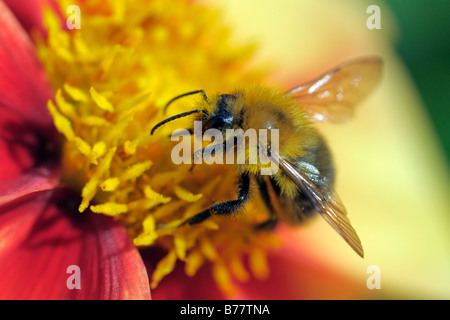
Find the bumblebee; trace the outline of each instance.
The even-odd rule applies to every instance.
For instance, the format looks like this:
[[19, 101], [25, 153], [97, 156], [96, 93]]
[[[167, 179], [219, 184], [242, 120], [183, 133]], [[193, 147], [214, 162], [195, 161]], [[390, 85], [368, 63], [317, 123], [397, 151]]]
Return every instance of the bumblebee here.
[[[204, 90], [196, 90], [179, 95], [168, 102], [164, 110], [172, 103], [180, 98], [199, 93], [204, 97], [196, 109], [167, 118], [154, 126], [151, 135], [159, 127], [173, 120], [195, 114], [195, 119], [203, 124], [202, 130], [218, 129], [225, 135], [226, 129], [256, 129], [279, 130], [279, 147], [276, 152], [267, 145], [267, 153], [270, 159], [277, 164], [279, 170], [271, 176], [261, 174], [262, 164], [234, 164], [239, 175], [237, 195], [237, 199], [217, 203], [182, 222], [180, 226], [198, 224], [213, 215], [228, 215], [239, 212], [249, 200], [250, 194], [251, 178], [255, 179], [260, 193], [270, 213], [269, 219], [255, 227], [259, 229], [271, 229], [280, 220], [291, 225], [297, 225], [303, 222], [317, 212], [335, 229], [359, 256], [364, 257], [362, 244], [347, 215], [347, 211], [334, 190], [335, 171], [330, 150], [321, 134], [313, 126], [313, 122], [327, 121], [337, 123], [347, 121], [353, 116], [355, 108], [375, 87], [381, 76], [382, 61], [376, 57], [367, 57], [343, 64], [307, 83], [284, 92], [261, 86], [253, 86], [233, 92], [208, 97]], [[279, 202], [274, 206], [274, 197]], [[193, 129], [187, 130], [192, 135]]]

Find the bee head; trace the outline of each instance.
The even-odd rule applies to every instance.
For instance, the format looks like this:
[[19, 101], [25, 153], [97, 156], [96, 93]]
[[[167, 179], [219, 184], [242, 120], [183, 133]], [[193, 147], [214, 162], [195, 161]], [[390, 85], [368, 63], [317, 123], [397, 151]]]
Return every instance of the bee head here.
[[197, 120], [201, 121], [203, 125], [202, 130], [205, 131], [209, 129], [216, 129], [225, 132], [225, 130], [241, 124], [243, 122], [233, 112], [233, 107], [238, 96], [230, 94], [223, 94], [218, 96], [210, 102], [203, 90], [194, 91], [185, 93], [174, 98], [167, 103], [164, 109], [164, 114], [170, 104], [180, 98], [193, 94], [202, 93], [204, 98], [204, 106], [193, 110], [175, 115], [164, 120], [156, 124], [151, 131], [152, 135], [156, 129], [169, 122], [195, 113], [199, 114]]
[[221, 131], [232, 128], [236, 123], [236, 118], [232, 111], [232, 105], [236, 100], [236, 96], [229, 94], [223, 94], [218, 96], [212, 111], [203, 115], [202, 119], [204, 124], [204, 130], [213, 129], [217, 129]]

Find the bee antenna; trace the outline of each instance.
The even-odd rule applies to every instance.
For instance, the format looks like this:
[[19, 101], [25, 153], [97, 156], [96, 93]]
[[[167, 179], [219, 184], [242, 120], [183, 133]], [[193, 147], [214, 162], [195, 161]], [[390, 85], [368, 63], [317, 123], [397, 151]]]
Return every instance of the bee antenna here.
[[200, 109], [196, 109], [194, 110], [193, 110], [175, 115], [164, 120], [160, 122], [153, 127], [151, 131], [151, 135], [153, 135], [154, 131], [159, 127], [171, 121], [187, 116], [195, 113], [199, 113], [203, 111]]
[[190, 92], [184, 93], [173, 98], [166, 104], [163, 110], [163, 114], [165, 114], [169, 105], [178, 99], [183, 97], [199, 93], [202, 93], [203, 96], [205, 101], [208, 101], [208, 99], [204, 90], [196, 90]]

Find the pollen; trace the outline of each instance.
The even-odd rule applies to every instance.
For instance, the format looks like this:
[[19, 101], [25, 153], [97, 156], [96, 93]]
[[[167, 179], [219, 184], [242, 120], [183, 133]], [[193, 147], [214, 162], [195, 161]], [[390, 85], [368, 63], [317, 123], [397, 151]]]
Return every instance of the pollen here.
[[[262, 69], [252, 70], [248, 67], [255, 46], [234, 46], [230, 39], [230, 29], [223, 24], [220, 12], [203, 5], [183, 0], [166, 1], [162, 0], [145, 1], [105, 0], [100, 7], [97, 1], [78, 2], [82, 14], [81, 29], [67, 31], [62, 28], [58, 17], [50, 10], [45, 11], [44, 20], [49, 33], [45, 38], [37, 36], [38, 52], [56, 94], [47, 106], [56, 128], [64, 139], [62, 151], [62, 180], [81, 195], [78, 214], [99, 214], [109, 216], [123, 225], [135, 246], [142, 248], [157, 246], [165, 250], [166, 254], [152, 270], [151, 288], [156, 288], [174, 269], [177, 263], [183, 264], [186, 276], [193, 277], [206, 265], [210, 264], [211, 277], [223, 291], [229, 294], [236, 293], [235, 281], [246, 282], [252, 275], [259, 279], [265, 278], [270, 272], [266, 253], [276, 246], [275, 234], [254, 233], [254, 225], [267, 219], [268, 214], [260, 197], [254, 197], [243, 212], [229, 217], [214, 216], [197, 225], [180, 227], [180, 223], [217, 202], [234, 199], [237, 175], [232, 167], [199, 165], [191, 171], [189, 165], [175, 165], [170, 156], [173, 144], [165, 129], [150, 135], [151, 128], [165, 117], [162, 111], [166, 102], [178, 94], [196, 89], [214, 93], [234, 90], [237, 85], [244, 87], [261, 80], [265, 73]], [[192, 108], [192, 99], [172, 105], [170, 112], [182, 112]], [[67, 0], [57, 0], [62, 12], [72, 3]]]

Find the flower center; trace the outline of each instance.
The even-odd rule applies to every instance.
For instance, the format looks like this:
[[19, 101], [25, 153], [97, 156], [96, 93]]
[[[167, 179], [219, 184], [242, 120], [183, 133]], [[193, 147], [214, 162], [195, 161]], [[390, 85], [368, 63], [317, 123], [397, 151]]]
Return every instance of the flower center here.
[[[254, 224], [267, 218], [267, 212], [259, 196], [255, 196], [244, 212], [232, 217], [213, 217], [195, 226], [175, 227], [181, 222], [217, 202], [234, 199], [236, 174], [229, 166], [196, 166], [192, 173], [189, 165], [174, 165], [170, 159], [172, 143], [169, 137], [171, 124], [150, 136], [150, 128], [163, 119], [162, 110], [165, 103], [178, 94], [196, 89], [208, 91], [228, 91], [238, 84], [245, 86], [259, 78], [261, 72], [240, 72], [248, 61], [253, 47], [233, 48], [228, 39], [228, 30], [221, 26], [217, 13], [202, 6], [179, 0], [167, 5], [167, 1], [126, 1], [110, 0], [99, 3], [88, 1], [80, 3], [82, 17], [80, 30], [61, 30], [59, 19], [48, 10], [44, 16], [49, 36], [45, 39], [37, 39], [39, 56], [56, 91], [54, 100], [47, 103], [57, 129], [65, 138], [62, 159], [63, 175], [62, 182], [79, 191], [82, 199], [78, 209], [83, 214], [102, 214], [115, 217], [126, 229], [137, 247], [162, 246], [168, 253], [159, 263], [152, 276], [153, 289], [173, 269], [177, 260], [184, 261], [187, 275], [193, 276], [206, 261], [212, 262], [213, 276], [221, 288], [229, 293], [234, 291], [232, 277], [244, 281], [250, 276], [243, 259], [248, 259], [251, 272], [259, 278], [267, 275], [266, 251], [278, 242], [273, 233], [254, 233]], [[170, 112], [178, 113], [192, 109], [192, 102], [189, 98], [172, 105]], [[65, 12], [70, 3], [60, 0], [61, 12]], [[178, 121], [178, 125], [188, 127], [188, 119]]]

